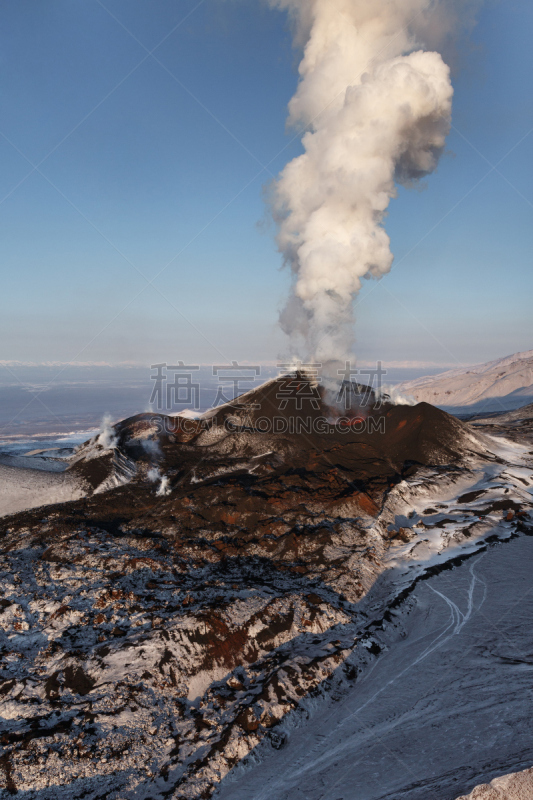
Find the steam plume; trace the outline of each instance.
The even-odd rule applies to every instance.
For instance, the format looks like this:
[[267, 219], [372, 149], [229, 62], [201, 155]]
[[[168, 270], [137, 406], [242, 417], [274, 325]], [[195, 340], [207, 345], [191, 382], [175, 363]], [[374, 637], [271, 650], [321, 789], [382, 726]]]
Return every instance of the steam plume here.
[[364, 276], [378, 278], [390, 271], [393, 259], [389, 238], [382, 224], [390, 201], [396, 194], [396, 182], [408, 185], [435, 170], [451, 124], [452, 89], [449, 69], [439, 53], [421, 50], [422, 40], [436, 41], [435, 20], [446, 20], [440, 0], [270, 0], [271, 5], [288, 10], [295, 21], [297, 42], [304, 47], [298, 90], [289, 104], [290, 123], [308, 128], [302, 140], [305, 152], [287, 165], [274, 185], [272, 205], [279, 226], [278, 245], [293, 273], [292, 291], [279, 320], [298, 354], [329, 366], [330, 375], [336, 377], [336, 365], [351, 358], [353, 342], [353, 297], [359, 292]]
[[97, 444], [101, 445], [104, 450], [113, 450], [117, 445], [117, 437], [112, 423], [112, 419], [110, 415], [106, 414], [103, 418], [101, 425], [100, 432], [97, 440]]

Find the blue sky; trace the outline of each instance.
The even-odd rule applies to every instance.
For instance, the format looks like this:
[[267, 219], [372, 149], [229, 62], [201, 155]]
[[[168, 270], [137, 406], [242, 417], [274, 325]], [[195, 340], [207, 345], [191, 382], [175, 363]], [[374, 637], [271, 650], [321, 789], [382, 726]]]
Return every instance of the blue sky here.
[[[158, 363], [163, 362], [276, 361], [286, 344], [277, 326], [277, 311], [288, 289], [289, 277], [282, 269], [263, 198], [265, 185], [300, 151], [299, 139], [285, 129], [287, 103], [296, 88], [298, 60], [284, 15], [255, 0], [103, 0], [24, 0], [2, 3], [3, 22], [0, 47], [0, 223], [2, 246], [2, 291], [0, 295], [0, 360]], [[400, 190], [386, 222], [396, 260], [392, 273], [379, 282], [366, 282], [357, 304], [357, 352], [360, 360], [449, 364], [478, 362], [533, 348], [532, 195], [533, 99], [531, 95], [533, 7], [524, 0], [485, 3], [455, 76], [454, 126], [445, 157], [423, 191]]]

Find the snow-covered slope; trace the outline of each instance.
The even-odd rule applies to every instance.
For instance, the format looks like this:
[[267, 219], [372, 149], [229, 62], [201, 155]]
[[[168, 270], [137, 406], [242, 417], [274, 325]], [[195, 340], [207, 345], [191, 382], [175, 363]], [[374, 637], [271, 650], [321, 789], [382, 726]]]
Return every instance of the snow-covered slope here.
[[20, 511], [58, 503], [62, 503], [82, 498], [86, 493], [82, 483], [75, 475], [68, 473], [60, 473], [35, 469], [28, 469], [0, 464], [0, 517], [16, 513]]
[[462, 412], [498, 412], [515, 409], [533, 401], [533, 349], [480, 365], [452, 370], [433, 376], [425, 377], [402, 384], [397, 388], [403, 393], [413, 397], [419, 402], [424, 401], [451, 411]]
[[[479, 554], [455, 567], [418, 582], [406, 599], [383, 618], [373, 633], [374, 648], [381, 653], [372, 663], [365, 656], [365, 645], [356, 646], [343, 668], [352, 668], [352, 686], [346, 686], [336, 674], [323, 695], [303, 701], [298, 711], [287, 717], [277, 731], [285, 746], [277, 752], [266, 740], [222, 782], [215, 800], [419, 800], [450, 800], [497, 776], [522, 770], [532, 763], [531, 728], [531, 649], [527, 631], [531, 623], [533, 606], [530, 595], [530, 561], [533, 556], [533, 539], [523, 536], [502, 545], [486, 546]], [[531, 800], [533, 793], [490, 792], [483, 787], [477, 789], [467, 800]], [[382, 589], [394, 575], [383, 577]], [[367, 601], [379, 602], [371, 592]]]

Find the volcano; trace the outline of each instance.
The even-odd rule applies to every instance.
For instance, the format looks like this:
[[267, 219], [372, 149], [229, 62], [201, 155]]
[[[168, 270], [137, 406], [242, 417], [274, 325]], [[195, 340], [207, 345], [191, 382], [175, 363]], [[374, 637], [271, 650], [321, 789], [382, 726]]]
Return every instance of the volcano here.
[[393, 405], [387, 398], [378, 402], [370, 387], [355, 386], [342, 404], [331, 407], [324, 402], [322, 392], [305, 375], [276, 379], [196, 419], [185, 416], [172, 417], [153, 414], [137, 415], [114, 426], [114, 447], [103, 453], [97, 438], [81, 448], [72, 468], [97, 491], [122, 477], [142, 479], [155, 467], [167, 477], [168, 486], [174, 495], [216, 482], [218, 489], [230, 479], [246, 478], [247, 483], [269, 476], [274, 480], [288, 471], [300, 475], [303, 481], [334, 473], [345, 491], [356, 485], [372, 495], [397, 481], [412, 466], [455, 464], [469, 452], [481, 453], [485, 448], [481, 438], [452, 416], [426, 403], [414, 407]]
[[7, 792], [24, 791], [28, 797], [122, 797], [131, 796], [208, 798], [228, 772], [264, 740], [276, 751], [286, 744], [284, 721], [312, 695], [344, 691], [379, 658], [384, 646], [379, 637], [392, 609], [401, 607], [417, 582], [477, 552], [491, 536], [504, 539], [530, 529], [532, 496], [515, 464], [527, 461], [529, 449], [496, 437], [497, 425], [471, 427], [427, 403], [398, 407], [365, 387], [349, 387], [348, 397], [332, 409], [311, 379], [299, 373], [277, 379], [199, 417], [141, 414], [117, 423], [104, 441], [100, 435], [78, 449], [67, 470], [86, 494], [83, 498], [2, 518], [0, 529], [4, 578], [1, 610], [3, 667], [1, 691], [10, 710], [0, 762]]

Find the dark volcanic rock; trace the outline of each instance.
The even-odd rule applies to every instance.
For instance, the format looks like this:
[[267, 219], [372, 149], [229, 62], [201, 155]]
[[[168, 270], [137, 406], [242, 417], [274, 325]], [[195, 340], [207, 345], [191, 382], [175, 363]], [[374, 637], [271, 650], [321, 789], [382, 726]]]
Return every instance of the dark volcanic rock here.
[[324, 405], [319, 390], [302, 376], [275, 380], [197, 419], [144, 413], [115, 425], [116, 441], [113, 451], [95, 450], [94, 441], [81, 449], [73, 469], [81, 474], [96, 488], [114, 475], [130, 477], [136, 469], [141, 478], [155, 462], [162, 474], [169, 477], [169, 489], [191, 487], [231, 475], [247, 475], [253, 480], [267, 475], [280, 476], [289, 469], [319, 476], [335, 468], [343, 472], [347, 482], [357, 480], [362, 484], [378, 478], [393, 478], [401, 473], [407, 462], [420, 465], [442, 465], [455, 463], [470, 451], [483, 452], [484, 446], [464, 423], [425, 402], [413, 407], [371, 403], [373, 396], [369, 389], [369, 404], [362, 407], [333, 410]]
[[[69, 797], [121, 797], [140, 790], [153, 797], [208, 797], [219, 779], [269, 732], [273, 746], [282, 747], [283, 735], [272, 732], [282, 717], [342, 665], [357, 640], [366, 641], [357, 605], [383, 569], [383, 557], [394, 540], [407, 543], [414, 535], [407, 526], [394, 533], [376, 521], [391, 490], [420, 469], [465, 471], [468, 458], [494, 459], [469, 427], [430, 405], [402, 406], [357, 403], [342, 416], [324, 405], [319, 392], [302, 375], [273, 382], [196, 420], [143, 414], [118, 424], [107, 450], [96, 439], [78, 450], [72, 468], [96, 491], [83, 500], [40, 510], [1, 520], [3, 578], [0, 692], [11, 714], [3, 765], [6, 791], [24, 790], [24, 797], [52, 798], [64, 785]], [[381, 650], [370, 638], [362, 651], [372, 660]]]

